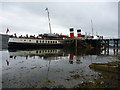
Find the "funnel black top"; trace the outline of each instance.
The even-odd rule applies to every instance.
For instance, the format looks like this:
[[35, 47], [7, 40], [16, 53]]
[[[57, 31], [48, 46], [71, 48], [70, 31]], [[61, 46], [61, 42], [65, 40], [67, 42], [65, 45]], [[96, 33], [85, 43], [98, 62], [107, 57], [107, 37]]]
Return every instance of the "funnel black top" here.
[[77, 32], [81, 32], [81, 29], [78, 29]]
[[74, 31], [74, 28], [70, 28], [70, 31]]

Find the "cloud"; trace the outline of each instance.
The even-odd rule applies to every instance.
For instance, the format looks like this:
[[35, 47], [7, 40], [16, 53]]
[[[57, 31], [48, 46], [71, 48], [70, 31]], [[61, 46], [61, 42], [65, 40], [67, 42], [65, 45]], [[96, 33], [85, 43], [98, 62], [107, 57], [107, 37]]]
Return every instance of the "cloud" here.
[[40, 33], [49, 33], [49, 29], [48, 25], [47, 14], [45, 11], [45, 8], [48, 7], [50, 12], [51, 21], [52, 27], [52, 32], [54, 33], [58, 33], [69, 34], [69, 29], [70, 27], [74, 27], [76, 31], [76, 29], [80, 28], [83, 30], [83, 34], [85, 32], [91, 33], [91, 20], [92, 18], [93, 22], [94, 33], [98, 32], [98, 34], [104, 35], [117, 37], [118, 31], [118, 11], [117, 2], [103, 2], [99, 3], [91, 2], [71, 2], [73, 3], [67, 2], [58, 2], [60, 3], [54, 2], [11, 2], [1, 3], [0, 5], [2, 5], [2, 11], [3, 15], [0, 16], [0, 18], [2, 21], [2, 31], [0, 32], [5, 32], [5, 31], [7, 27], [10, 28], [11, 32], [11, 34], [13, 33], [24, 34], [24, 35], [28, 33], [29, 34], [34, 34], [38, 35]]

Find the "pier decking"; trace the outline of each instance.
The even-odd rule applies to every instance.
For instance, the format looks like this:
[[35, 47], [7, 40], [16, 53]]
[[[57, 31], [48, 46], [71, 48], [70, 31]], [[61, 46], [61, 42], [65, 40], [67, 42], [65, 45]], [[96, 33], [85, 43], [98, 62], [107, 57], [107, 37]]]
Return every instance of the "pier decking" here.
[[113, 47], [120, 47], [120, 39], [104, 39], [101, 41], [104, 41], [102, 42], [106, 44], [106, 48], [107, 47], [111, 46], [109, 45], [111, 40], [112, 41], [115, 43], [113, 43]]
[[[74, 38], [70, 39], [64, 40], [64, 44], [73, 44], [73, 42], [75, 46], [77, 44], [77, 46], [82, 45], [80, 46], [88, 47], [88, 44], [94, 47], [102, 47], [109, 48], [111, 43], [109, 42], [113, 42], [112, 45], [113, 43], [113, 47], [118, 47], [116, 48], [120, 47], [120, 39], [82, 39], [84, 40], [76, 38]], [[77, 42], [78, 43], [76, 43], [76, 42]]]
[[64, 41], [64, 46], [68, 48], [69, 46], [69, 48], [73, 48], [77, 50], [78, 49], [85, 49], [83, 48], [87, 49], [85, 48], [90, 49], [94, 49], [94, 51], [98, 51], [98, 54], [103, 51], [104, 51], [104, 55], [110, 55], [110, 48], [113, 48], [113, 51], [114, 55], [119, 55], [120, 41], [120, 39], [83, 39], [85, 40], [74, 38], [69, 39]]

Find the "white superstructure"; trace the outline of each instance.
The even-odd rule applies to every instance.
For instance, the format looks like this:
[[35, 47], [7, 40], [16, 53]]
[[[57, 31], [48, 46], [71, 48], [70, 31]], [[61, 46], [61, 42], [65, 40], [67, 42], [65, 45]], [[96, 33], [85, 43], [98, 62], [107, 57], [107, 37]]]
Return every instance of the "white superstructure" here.
[[61, 43], [60, 40], [49, 40], [41, 39], [37, 39], [23, 38], [9, 38], [9, 41], [7, 42], [12, 43], [24, 43], [37, 44], [60, 44]]

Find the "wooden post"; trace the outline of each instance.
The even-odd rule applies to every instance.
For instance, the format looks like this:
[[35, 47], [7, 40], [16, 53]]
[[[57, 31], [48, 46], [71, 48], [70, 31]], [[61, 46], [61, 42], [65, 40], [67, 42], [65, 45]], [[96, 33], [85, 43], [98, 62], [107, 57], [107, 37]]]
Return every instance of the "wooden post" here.
[[109, 55], [109, 48], [107, 48], [107, 55]]
[[104, 50], [104, 55], [106, 55], [106, 47]]
[[75, 39], [75, 51], [76, 49], [75, 53], [77, 56], [77, 50], [78, 46], [77, 43], [77, 39]]
[[114, 54], [115, 56], [115, 49], [113, 49]]
[[118, 56], [118, 50], [117, 48], [116, 53]]
[[76, 49], [77, 47], [77, 38], [76, 40]]
[[119, 40], [117, 40], [117, 48], [118, 46], [119, 42], [118, 44]]
[[115, 46], [115, 39], [114, 41], [114, 48]]
[[109, 41], [108, 39], [107, 43], [108, 49], [109, 47]]

